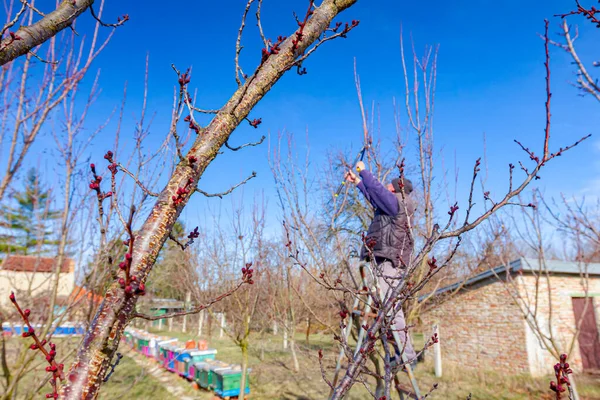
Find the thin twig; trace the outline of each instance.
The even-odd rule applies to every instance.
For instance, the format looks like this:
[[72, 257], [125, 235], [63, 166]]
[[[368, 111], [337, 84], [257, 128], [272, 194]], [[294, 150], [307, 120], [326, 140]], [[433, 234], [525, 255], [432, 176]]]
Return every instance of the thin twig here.
[[257, 176], [256, 172], [254, 170], [251, 175], [247, 178], [239, 183], [233, 186], [228, 190], [224, 192], [215, 194], [210, 194], [198, 188], [194, 189], [198, 192], [202, 194], [207, 197], [218, 197], [222, 199], [223, 197], [224, 196], [229, 194], [238, 187], [246, 183], [251, 179]]
[[144, 193], [150, 196], [154, 197], [158, 197], [160, 193], [153, 192], [148, 189], [126, 168], [119, 162], [117, 164], [120, 169], [125, 173], [131, 177], [142, 190]]
[[128, 14], [125, 14], [121, 20], [121, 17], [118, 17], [118, 22], [113, 24], [103, 22], [96, 14], [94, 10], [92, 5], [90, 5], [89, 9], [94, 19], [102, 26], [107, 27], [111, 27], [116, 28], [122, 25], [129, 20], [129, 18]]
[[258, 0], [257, 11], [256, 10], [257, 25], [259, 29], [259, 32], [265, 48], [268, 48], [269, 46], [268, 40], [266, 38], [263, 32], [260, 16], [261, 8], [262, 4], [262, 0]]
[[111, 365], [111, 369], [108, 374], [107, 374], [103, 380], [103, 382], [107, 382], [114, 372], [116, 367], [119, 363], [123, 356], [121, 353], [116, 353], [117, 359], [114, 364]]
[[171, 318], [198, 313], [199, 312], [224, 299], [225, 298], [230, 296], [246, 283], [246, 281], [241, 281], [234, 287], [228, 291], [213, 299], [207, 303], [196, 307], [191, 310], [178, 312], [174, 312], [161, 315], [155, 315], [155, 316], [139, 313], [134, 313], [132, 318], [139, 318], [147, 320], [152, 321]]
[[242, 70], [239, 64], [239, 56], [243, 46], [241, 46], [241, 41], [243, 30], [245, 26], [245, 21], [250, 7], [254, 0], [249, 0], [246, 5], [243, 15], [236, 42], [235, 68], [235, 76], [238, 86], [241, 86], [242, 84], [240, 76], [245, 79], [245, 75]]
[[261, 144], [262, 144], [266, 137], [264, 134], [258, 142], [253, 142], [244, 144], [238, 147], [231, 147], [228, 143], [228, 141], [226, 141], [225, 146], [229, 149], [233, 151], [237, 151], [245, 147], [252, 146], [257, 146]]

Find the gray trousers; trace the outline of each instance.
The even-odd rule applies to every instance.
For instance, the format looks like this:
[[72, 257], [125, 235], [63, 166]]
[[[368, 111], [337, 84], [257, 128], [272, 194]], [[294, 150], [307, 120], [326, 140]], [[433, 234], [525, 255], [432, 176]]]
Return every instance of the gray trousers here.
[[[378, 283], [381, 291], [381, 295], [385, 297], [389, 295], [388, 291], [390, 287], [389, 283], [396, 286], [400, 283], [400, 279], [390, 279], [389, 277], [392, 277], [398, 278], [402, 276], [402, 272], [400, 268], [394, 268], [392, 263], [388, 260], [383, 260], [378, 263], [382, 276], [378, 276]], [[416, 357], [416, 354], [409, 336], [408, 337], [404, 330], [406, 323], [403, 311], [400, 309], [396, 314], [393, 319], [392, 327], [397, 333], [401, 343], [397, 343], [401, 352], [405, 342], [404, 353], [410, 362]], [[386, 281], [384, 277], [388, 277]]]

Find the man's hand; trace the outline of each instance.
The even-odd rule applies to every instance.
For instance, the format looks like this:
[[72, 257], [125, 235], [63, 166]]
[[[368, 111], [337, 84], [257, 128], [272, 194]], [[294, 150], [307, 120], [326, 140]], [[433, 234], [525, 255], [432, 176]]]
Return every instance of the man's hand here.
[[356, 174], [349, 170], [346, 174], [345, 176], [345, 180], [349, 182], [358, 185], [356, 184], [360, 183], [360, 179], [358, 178]]
[[359, 161], [356, 165], [356, 170], [359, 172], [363, 170], [365, 170], [365, 165], [363, 161]]

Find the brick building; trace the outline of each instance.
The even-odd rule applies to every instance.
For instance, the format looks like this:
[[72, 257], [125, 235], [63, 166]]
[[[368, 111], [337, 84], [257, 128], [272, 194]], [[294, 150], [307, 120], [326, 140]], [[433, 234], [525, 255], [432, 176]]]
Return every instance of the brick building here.
[[[581, 265], [577, 263], [554, 261], [547, 261], [541, 266], [538, 260], [521, 258], [510, 263], [490, 270], [464, 281], [439, 289], [432, 293], [420, 297], [420, 301], [428, 300], [422, 315], [423, 331], [430, 332], [435, 323], [439, 327], [442, 361], [443, 365], [459, 365], [463, 368], [530, 374], [536, 376], [552, 373], [552, 366], [556, 361], [541, 343], [540, 334], [553, 338], [561, 353], [569, 353], [569, 362], [576, 372], [584, 370], [600, 370], [600, 264]], [[576, 339], [577, 322], [581, 323], [578, 337]]]

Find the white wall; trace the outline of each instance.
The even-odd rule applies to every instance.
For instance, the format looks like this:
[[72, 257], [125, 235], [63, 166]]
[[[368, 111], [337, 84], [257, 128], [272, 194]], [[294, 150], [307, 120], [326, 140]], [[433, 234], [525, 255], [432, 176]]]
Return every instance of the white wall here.
[[[5, 270], [0, 270], [0, 294], [0, 306], [5, 307], [10, 305], [9, 295], [11, 291], [19, 292], [18, 291], [30, 293], [32, 297], [51, 290], [55, 281], [55, 273], [29, 272], [25, 272]], [[57, 296], [68, 296], [73, 292], [75, 281], [75, 275], [73, 271], [68, 273], [60, 273]]]

